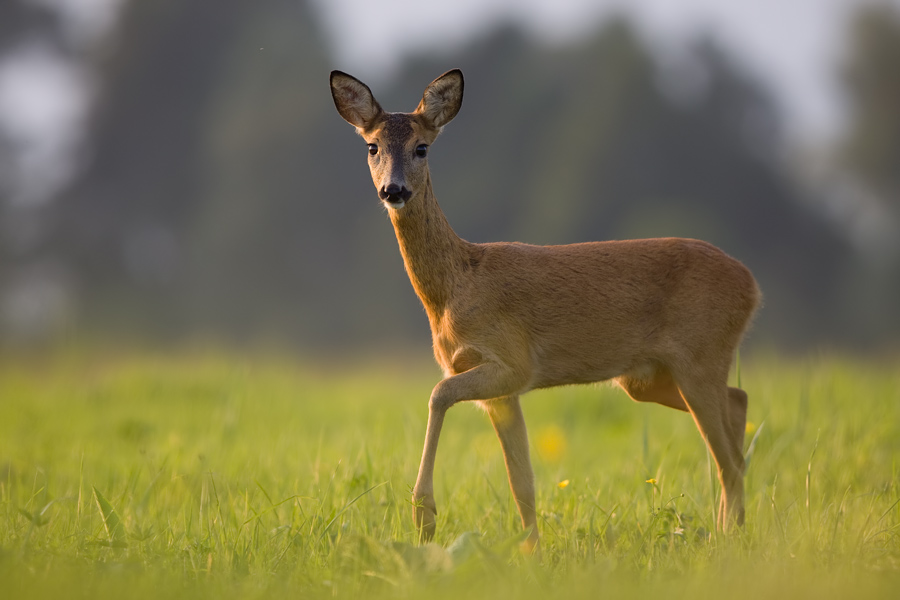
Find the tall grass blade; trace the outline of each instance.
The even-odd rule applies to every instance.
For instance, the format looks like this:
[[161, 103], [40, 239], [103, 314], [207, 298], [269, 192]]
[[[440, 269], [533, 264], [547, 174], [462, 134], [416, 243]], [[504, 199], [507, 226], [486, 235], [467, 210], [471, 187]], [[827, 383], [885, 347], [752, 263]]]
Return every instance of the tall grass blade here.
[[642, 438], [642, 456], [644, 469], [649, 475], [649, 421], [645, 410], [643, 417]]
[[372, 491], [389, 483], [386, 481], [372, 486], [354, 498], [344, 506], [341, 510], [336, 513], [323, 529], [318, 539], [320, 541], [327, 533], [330, 528], [338, 518], [360, 499]]
[[83, 508], [83, 493], [84, 471], [84, 450], [81, 454], [80, 468], [78, 489], [78, 493], [76, 513], [76, 518], [80, 520]]
[[765, 425], [765, 421], [763, 421], [756, 430], [753, 436], [745, 454], [745, 473], [748, 468], [749, 470], [750, 463], [754, 453], [756, 445], [759, 439], [760, 435], [763, 430]]
[[811, 471], [812, 463], [818, 447], [819, 435], [817, 434], [815, 443], [809, 459], [805, 485], [806, 491], [805, 505], [807, 512], [808, 527], [812, 528], [811, 517], [810, 501], [811, 489]]
[[121, 546], [125, 545], [125, 529], [113, 506], [109, 502], [99, 491], [96, 487], [92, 486], [94, 498], [100, 512], [103, 523], [110, 543], [117, 546]]

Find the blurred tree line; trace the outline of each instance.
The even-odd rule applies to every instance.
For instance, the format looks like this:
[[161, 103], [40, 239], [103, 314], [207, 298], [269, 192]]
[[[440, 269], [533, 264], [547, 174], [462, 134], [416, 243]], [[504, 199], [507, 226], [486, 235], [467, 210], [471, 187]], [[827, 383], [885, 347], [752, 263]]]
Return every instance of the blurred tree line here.
[[[394, 235], [369, 179], [364, 144], [334, 111], [327, 84], [329, 70], [337, 68], [312, 8], [302, 1], [264, 0], [127, 0], [111, 35], [84, 56], [100, 86], [89, 126], [90, 155], [77, 180], [51, 202], [31, 210], [4, 210], [0, 267], [5, 293], [26, 308], [47, 288], [12, 289], [23, 273], [37, 272], [54, 279], [65, 293], [67, 327], [104, 336], [130, 335], [164, 341], [200, 336], [236, 341], [270, 339], [316, 348], [368, 347], [428, 339], [427, 322], [403, 270]], [[816, 204], [815, 187], [801, 184], [788, 168], [779, 111], [769, 92], [714, 42], [702, 38], [664, 58], [652, 53], [626, 20], [610, 20], [567, 46], [545, 47], [515, 27], [501, 27], [459, 52], [415, 56], [389, 81], [368, 81], [387, 110], [413, 110], [426, 83], [451, 67], [462, 67], [467, 79], [465, 106], [430, 153], [436, 195], [459, 235], [472, 241], [513, 240], [543, 244], [636, 237], [687, 236], [709, 240], [745, 262], [756, 274], [767, 299], [750, 340], [798, 348], [824, 343], [853, 346], [890, 344], [900, 338], [900, 264], [896, 257], [873, 269], [843, 227]], [[847, 83], [854, 102], [852, 126], [839, 153], [843, 166], [887, 205], [900, 206], [900, 18], [892, 13], [861, 16], [851, 33]], [[25, 227], [34, 232], [25, 244], [11, 242]]]

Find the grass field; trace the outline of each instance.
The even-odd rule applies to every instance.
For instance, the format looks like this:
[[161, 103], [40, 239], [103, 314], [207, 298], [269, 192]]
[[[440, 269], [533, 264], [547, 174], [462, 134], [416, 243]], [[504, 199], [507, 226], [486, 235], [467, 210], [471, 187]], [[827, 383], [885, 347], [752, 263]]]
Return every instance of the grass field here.
[[467, 405], [450, 410], [438, 454], [435, 486], [439, 529], [433, 545], [418, 546], [408, 504], [422, 446], [429, 391], [440, 375], [430, 362], [317, 367], [282, 354], [243, 356], [184, 351], [173, 355], [59, 355], [49, 358], [4, 357], [0, 371], [0, 598], [424, 598], [667, 597], [793, 598], [900, 597], [900, 362], [754, 356], [743, 361], [741, 379], [750, 396], [748, 443], [755, 437], [746, 478], [747, 524], [739, 534], [725, 537], [714, 532], [717, 487], [704, 446], [689, 416], [655, 405], [638, 405], [610, 386], [570, 387], [528, 394], [523, 402], [531, 438], [543, 551], [540, 563], [518, 553], [519, 520], [507, 486], [500, 449], [485, 414]]

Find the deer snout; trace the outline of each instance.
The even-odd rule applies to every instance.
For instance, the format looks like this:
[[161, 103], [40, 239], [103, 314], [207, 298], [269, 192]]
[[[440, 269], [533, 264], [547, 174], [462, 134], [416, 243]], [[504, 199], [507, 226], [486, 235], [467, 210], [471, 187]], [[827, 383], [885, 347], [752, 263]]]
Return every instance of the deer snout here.
[[395, 208], [400, 208], [408, 201], [412, 194], [405, 186], [401, 186], [392, 182], [386, 186], [382, 186], [378, 193], [380, 199]]

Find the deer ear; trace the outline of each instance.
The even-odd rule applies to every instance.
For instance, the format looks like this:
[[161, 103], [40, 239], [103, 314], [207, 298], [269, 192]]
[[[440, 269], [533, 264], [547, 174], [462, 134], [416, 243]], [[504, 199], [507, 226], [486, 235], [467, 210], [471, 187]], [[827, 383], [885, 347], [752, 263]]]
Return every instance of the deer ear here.
[[332, 95], [337, 111], [347, 122], [361, 130], [369, 129], [383, 112], [368, 86], [354, 77], [340, 71], [331, 71], [330, 82]]
[[439, 129], [451, 121], [458, 113], [462, 104], [464, 84], [463, 73], [458, 69], [454, 69], [442, 75], [429, 84], [425, 90], [423, 97], [415, 112], [422, 115], [431, 123], [434, 128]]

